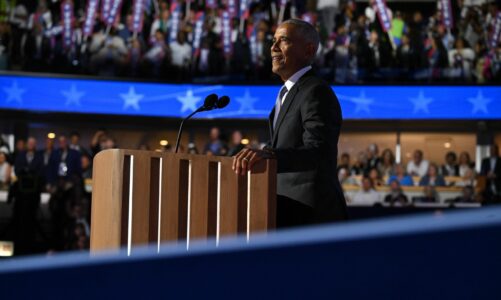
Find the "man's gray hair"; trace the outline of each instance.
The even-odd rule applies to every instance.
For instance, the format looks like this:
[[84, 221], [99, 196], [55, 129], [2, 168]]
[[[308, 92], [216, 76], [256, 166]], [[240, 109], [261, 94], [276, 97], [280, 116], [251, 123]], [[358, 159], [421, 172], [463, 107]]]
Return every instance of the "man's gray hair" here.
[[315, 27], [309, 23], [305, 21], [298, 19], [288, 19], [280, 24], [280, 25], [291, 24], [289, 25], [294, 25], [300, 32], [301, 36], [302, 36], [309, 42], [313, 43], [315, 46], [315, 52], [317, 51], [319, 46], [320, 40], [319, 34]]

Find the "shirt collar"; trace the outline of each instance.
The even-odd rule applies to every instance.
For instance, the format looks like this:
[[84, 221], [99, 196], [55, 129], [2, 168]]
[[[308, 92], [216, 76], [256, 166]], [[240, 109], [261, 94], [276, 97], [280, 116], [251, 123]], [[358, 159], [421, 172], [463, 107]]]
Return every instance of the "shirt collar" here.
[[301, 69], [295, 73], [286, 81], [284, 85], [285, 85], [288, 91], [290, 91], [296, 82], [307, 72], [313, 68], [309, 65]]

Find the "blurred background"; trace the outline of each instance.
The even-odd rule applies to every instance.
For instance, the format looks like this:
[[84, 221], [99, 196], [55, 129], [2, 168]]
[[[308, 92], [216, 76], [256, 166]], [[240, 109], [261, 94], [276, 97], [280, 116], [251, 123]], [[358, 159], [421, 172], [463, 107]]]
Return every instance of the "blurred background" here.
[[38, 1], [2, 0], [0, 8], [0, 257], [89, 249], [92, 183], [92, 159], [101, 150], [115, 148], [172, 151], [180, 120], [201, 105], [205, 96], [213, 92], [230, 95], [232, 102], [226, 110], [200, 116], [187, 124], [180, 148], [182, 152], [232, 156], [244, 147], [262, 148], [268, 139], [268, 116], [281, 84], [279, 78], [272, 75], [270, 49], [273, 33], [279, 23], [290, 18], [300, 18], [315, 25], [322, 38], [314, 65], [317, 74], [330, 83], [339, 98], [345, 119], [339, 143], [338, 176], [343, 185], [351, 218], [355, 220], [418, 213], [437, 213], [454, 209], [471, 209], [501, 203], [501, 162], [497, 145], [501, 145], [501, 14], [499, 1], [475, 0], [398, 0], [394, 1], [296, 0], [215, 0], [211, 1], [139, 0], [130, 1], [110, 0]]

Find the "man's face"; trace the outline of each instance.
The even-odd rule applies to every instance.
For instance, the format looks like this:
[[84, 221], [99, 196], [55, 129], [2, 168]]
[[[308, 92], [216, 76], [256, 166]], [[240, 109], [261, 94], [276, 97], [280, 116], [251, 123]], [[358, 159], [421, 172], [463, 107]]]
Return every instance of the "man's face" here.
[[290, 24], [286, 24], [279, 26], [275, 33], [271, 49], [272, 63], [272, 72], [280, 76], [283, 81], [285, 81], [290, 78], [293, 74], [308, 64], [310, 58], [314, 55], [315, 45], [308, 43], [306, 39], [300, 35], [295, 26]]

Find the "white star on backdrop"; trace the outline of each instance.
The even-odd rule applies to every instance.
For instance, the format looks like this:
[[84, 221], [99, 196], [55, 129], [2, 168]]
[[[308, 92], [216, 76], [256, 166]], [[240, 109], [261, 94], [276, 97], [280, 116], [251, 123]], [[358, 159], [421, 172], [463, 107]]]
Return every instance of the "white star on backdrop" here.
[[7, 103], [14, 101], [19, 102], [17, 103], [22, 104], [23, 100], [22, 99], [22, 95], [27, 91], [24, 89], [20, 89], [18, 86], [17, 81], [14, 80], [12, 86], [8, 88], [4, 88], [4, 90], [7, 94], [8, 96], [6, 100]]
[[120, 96], [124, 101], [123, 110], [125, 110], [129, 107], [131, 107], [136, 110], [140, 110], [139, 103], [139, 101], [145, 96], [141, 94], [136, 94], [135, 90], [133, 86], [130, 86], [127, 94], [120, 94]]
[[434, 100], [431, 98], [425, 98], [423, 90], [420, 90], [417, 98], [409, 98], [410, 101], [414, 104], [414, 108], [413, 113], [415, 114], [421, 111], [429, 115], [429, 111], [428, 106]]
[[188, 110], [194, 111], [198, 108], [197, 106], [197, 102], [199, 102], [201, 98], [202, 97], [194, 97], [192, 89], [188, 89], [185, 96], [178, 96], [177, 99], [182, 105], [181, 109], [181, 113], [183, 113]]
[[85, 92], [78, 91], [75, 85], [76, 84], [72, 84], [70, 90], [64, 90], [60, 92], [65, 96], [66, 100], [65, 106], [69, 106], [73, 104], [77, 106], [81, 106], [80, 101], [80, 100], [85, 94]]
[[365, 111], [366, 113], [370, 113], [370, 108], [369, 106], [374, 102], [372, 98], [367, 98], [365, 94], [365, 90], [362, 90], [359, 97], [350, 97], [349, 99], [352, 103], [356, 104], [355, 113], [360, 113], [358, 112]]
[[476, 97], [474, 98], [468, 98], [468, 101], [473, 105], [472, 114], [475, 114], [480, 111], [486, 114], [488, 114], [487, 104], [489, 104], [492, 100], [488, 98], [484, 98], [481, 90], [479, 90]]
[[239, 113], [246, 113], [253, 112], [255, 111], [254, 107], [254, 103], [258, 101], [259, 99], [255, 97], [252, 97], [248, 88], [246, 88], [245, 92], [243, 96], [244, 97], [237, 97], [236, 100], [240, 104]]

